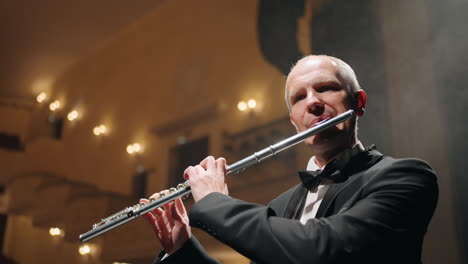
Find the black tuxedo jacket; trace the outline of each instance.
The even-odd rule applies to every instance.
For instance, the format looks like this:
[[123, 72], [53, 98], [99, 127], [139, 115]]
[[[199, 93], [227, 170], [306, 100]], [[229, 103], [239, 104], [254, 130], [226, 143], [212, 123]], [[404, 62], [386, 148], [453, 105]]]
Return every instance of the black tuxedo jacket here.
[[[296, 218], [302, 210], [302, 202], [308, 191], [300, 184], [290, 189], [275, 199], [267, 206], [250, 203], [232, 198], [219, 193], [212, 193], [193, 205], [189, 213], [191, 226], [203, 229], [220, 241], [257, 263], [318, 263], [322, 264], [331, 263], [420, 263], [423, 238], [436, 206], [438, 198], [438, 188], [436, 176], [428, 164], [418, 159], [395, 159], [383, 156], [375, 150], [366, 151], [366, 156], [358, 161], [359, 165], [348, 171], [350, 175], [347, 181], [331, 185], [320, 205], [316, 218], [308, 220], [304, 226]], [[178, 251], [165, 259], [162, 263], [219, 263], [208, 255], [193, 237]]]

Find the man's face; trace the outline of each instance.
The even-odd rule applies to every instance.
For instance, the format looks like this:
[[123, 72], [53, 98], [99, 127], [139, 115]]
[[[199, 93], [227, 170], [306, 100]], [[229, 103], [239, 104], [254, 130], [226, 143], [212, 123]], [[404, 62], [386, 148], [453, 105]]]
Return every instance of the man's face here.
[[[345, 81], [340, 78], [338, 72], [338, 66], [335, 62], [324, 56], [317, 56], [300, 61], [292, 70], [287, 79], [288, 94], [287, 98], [291, 106], [291, 111], [290, 115], [292, 123], [298, 132], [303, 131], [313, 126], [317, 123], [325, 119], [334, 117], [346, 111], [350, 108], [349, 98]], [[306, 140], [307, 144], [317, 151], [326, 151], [343, 144], [350, 144], [353, 131], [352, 123], [348, 120]]]

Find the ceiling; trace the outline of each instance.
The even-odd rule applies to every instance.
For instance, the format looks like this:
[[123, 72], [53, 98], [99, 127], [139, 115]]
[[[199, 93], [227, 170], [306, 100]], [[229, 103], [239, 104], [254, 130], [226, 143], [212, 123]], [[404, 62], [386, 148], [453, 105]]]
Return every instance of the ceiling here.
[[140, 0], [136, 1], [120, 0], [66, 0], [44, 0], [40, 1], [24, 0], [0, 1], [0, 100], [21, 101], [29, 100], [50, 85], [57, 76], [73, 63], [100, 46], [112, 36], [153, 9], [164, 0]]

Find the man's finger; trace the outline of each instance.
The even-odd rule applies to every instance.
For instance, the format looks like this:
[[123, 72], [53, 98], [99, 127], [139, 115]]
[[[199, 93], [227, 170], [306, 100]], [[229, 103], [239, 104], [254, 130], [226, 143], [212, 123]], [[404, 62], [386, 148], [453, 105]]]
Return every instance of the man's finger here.
[[205, 170], [202, 166], [198, 165], [194, 167], [194, 169], [198, 175], [201, 175], [205, 173]]
[[[157, 220], [157, 216], [153, 213], [154, 211], [154, 210], [152, 211], [147, 213], [143, 215], [143, 217], [152, 227], [156, 234], [157, 234], [160, 232], [156, 224]], [[140, 203], [145, 203], [146, 205], [149, 201], [146, 199], [140, 199]]]
[[160, 233], [160, 238], [161, 242], [163, 245], [167, 245], [172, 243], [171, 233], [172, 229], [169, 223], [168, 217], [169, 213], [165, 211], [161, 214], [161, 216], [157, 218], [155, 222], [156, 226]]
[[213, 156], [209, 156], [207, 157], [203, 160], [201, 161], [199, 165], [203, 167], [204, 169], [208, 169], [208, 163], [212, 161], [214, 162], [214, 158]]
[[156, 200], [160, 198], [160, 194], [158, 193], [154, 193], [154, 194], [150, 196], [150, 201], [152, 199], [156, 199]]
[[149, 200], [145, 198], [140, 198], [139, 202], [141, 203], [148, 204], [149, 202]]
[[[154, 215], [150, 212], [147, 213], [143, 215], [146, 220], [152, 225], [154, 225], [154, 221], [156, 220], [156, 216]], [[149, 202], [149, 200], [144, 198], [142, 198], [138, 201], [141, 203], [148, 204]]]
[[172, 216], [176, 221], [185, 222], [184, 216], [185, 214], [185, 208], [181, 199], [179, 198], [174, 201], [174, 206], [170, 209], [172, 209], [171, 212]]
[[183, 202], [181, 198], [177, 198], [175, 201], [176, 208], [177, 210], [182, 216], [187, 215], [187, 213]]
[[157, 208], [155, 209], [154, 209], [151, 211], [155, 217], [160, 217], [164, 212], [161, 208]]
[[216, 171], [218, 175], [225, 175], [226, 171], [226, 160], [223, 158], [218, 158], [216, 161]]
[[211, 172], [215, 172], [216, 170], [216, 165], [217, 165], [215, 160], [214, 157], [210, 156], [207, 159], [206, 165], [206, 169]]
[[157, 218], [153, 213], [149, 212], [148, 212], [143, 215], [143, 216], [146, 221], [150, 224], [151, 224], [153, 228], [157, 227], [155, 225], [156, 220], [157, 222]]
[[172, 201], [163, 205], [164, 209], [165, 216], [166, 216], [167, 221], [166, 225], [167, 223], [171, 229], [174, 225], [174, 220], [172, 216], [172, 211], [173, 203]]
[[189, 179], [189, 177], [191, 174], [192, 176], [195, 171], [193, 166], [190, 166], [186, 168], [183, 175], [184, 179], [187, 179], [185, 180]]

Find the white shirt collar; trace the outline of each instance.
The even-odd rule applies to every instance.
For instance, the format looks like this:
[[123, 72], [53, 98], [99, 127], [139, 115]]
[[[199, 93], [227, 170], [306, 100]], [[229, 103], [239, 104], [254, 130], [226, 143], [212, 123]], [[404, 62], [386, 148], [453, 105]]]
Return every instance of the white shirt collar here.
[[312, 156], [309, 160], [307, 166], [307, 170], [310, 171], [315, 171], [317, 170], [321, 168], [316, 164], [315, 160], [315, 156]]

